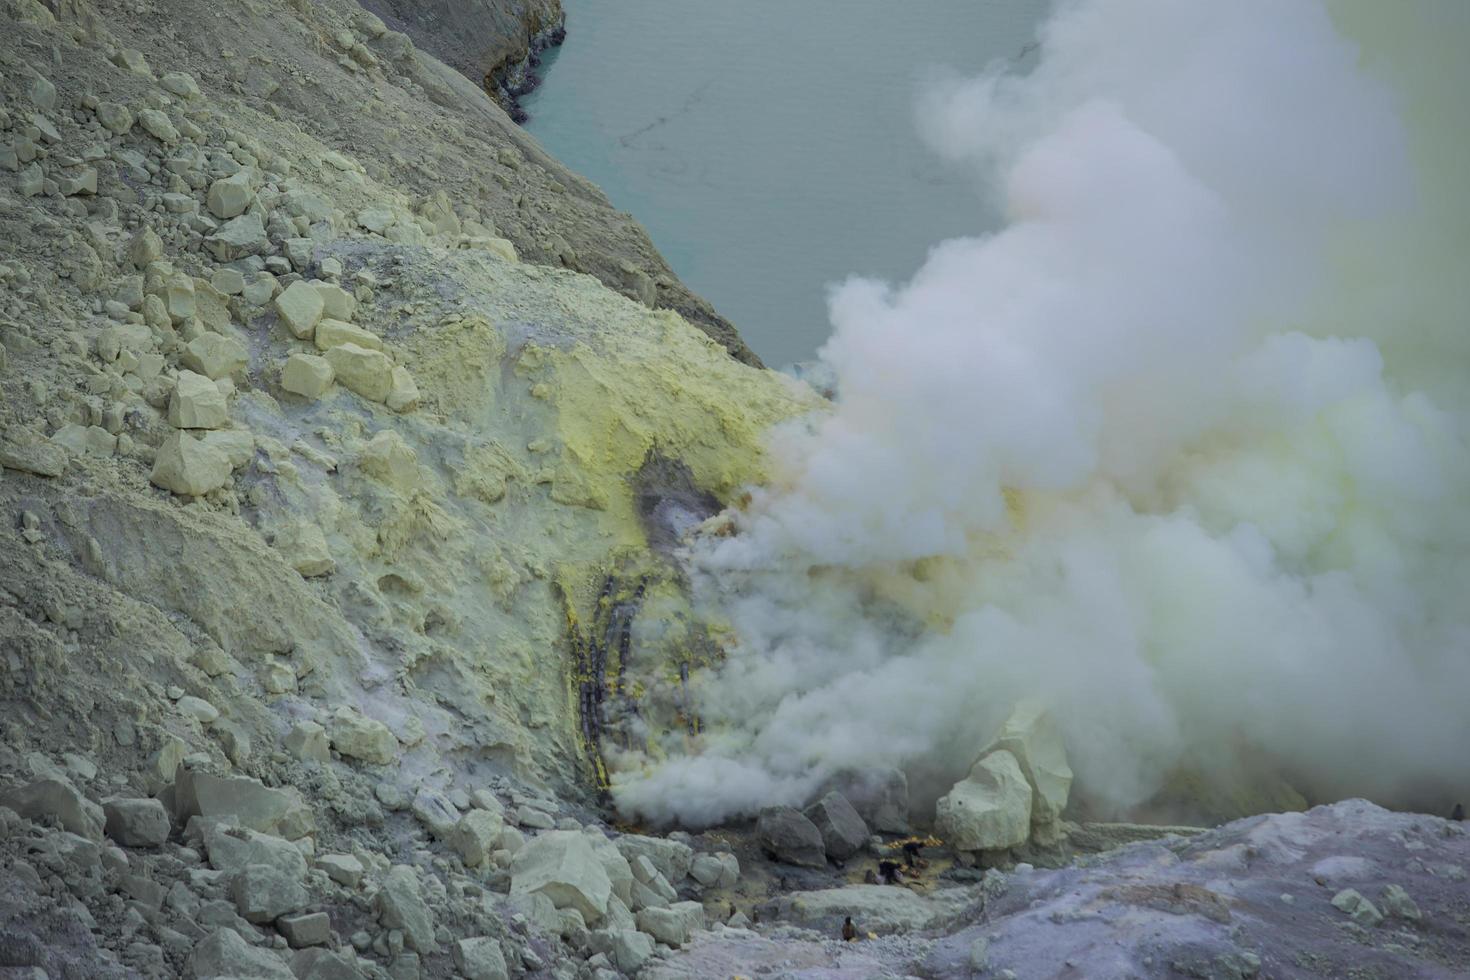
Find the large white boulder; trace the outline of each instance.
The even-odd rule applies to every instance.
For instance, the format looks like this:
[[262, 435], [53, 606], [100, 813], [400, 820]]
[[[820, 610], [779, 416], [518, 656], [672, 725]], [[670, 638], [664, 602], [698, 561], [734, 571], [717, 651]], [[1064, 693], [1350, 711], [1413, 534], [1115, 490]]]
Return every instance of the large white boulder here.
[[1009, 751], [999, 750], [984, 757], [973, 766], [967, 778], [955, 784], [951, 791], [937, 802], [935, 832], [954, 848], [963, 851], [1001, 850], [1025, 843], [1030, 835], [1032, 800], [1032, 789], [1015, 757]]
[[982, 758], [993, 751], [1004, 750], [1013, 755], [1033, 790], [1031, 818], [1034, 825], [1049, 825], [1057, 822], [1066, 806], [1073, 777], [1066, 755], [1062, 733], [1042, 704], [1031, 699], [1017, 704], [992, 741], [980, 754]]
[[550, 899], [557, 908], [575, 908], [589, 925], [600, 922], [606, 914], [613, 891], [612, 883], [591, 841], [580, 831], [550, 831], [531, 839], [515, 856], [510, 867], [512, 896], [537, 892]]

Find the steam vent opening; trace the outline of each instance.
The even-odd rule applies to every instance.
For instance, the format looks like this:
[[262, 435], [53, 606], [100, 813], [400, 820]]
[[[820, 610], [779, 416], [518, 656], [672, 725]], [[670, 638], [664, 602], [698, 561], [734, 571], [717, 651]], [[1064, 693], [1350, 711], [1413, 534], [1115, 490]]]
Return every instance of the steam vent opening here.
[[1447, 977], [1467, 975], [1470, 772], [1468, 331], [1470, 7], [1455, 0], [1051, 0], [810, 3], [550, 0], [254, 0], [247, 4], [0, 1], [0, 724], [0, 976], [382, 980], [802, 978]]

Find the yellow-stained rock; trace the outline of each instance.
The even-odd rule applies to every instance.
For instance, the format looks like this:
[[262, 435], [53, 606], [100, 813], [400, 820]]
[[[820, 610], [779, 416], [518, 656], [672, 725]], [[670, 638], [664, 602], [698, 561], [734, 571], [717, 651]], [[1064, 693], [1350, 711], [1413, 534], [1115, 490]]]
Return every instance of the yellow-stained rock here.
[[150, 480], [155, 485], [178, 494], [196, 496], [205, 494], [229, 483], [232, 471], [230, 461], [223, 451], [205, 443], [186, 432], [177, 432], [167, 438], [157, 452]]
[[169, 402], [168, 417], [169, 423], [180, 429], [217, 429], [227, 424], [229, 417], [226, 399], [215, 382], [205, 375], [186, 370], [180, 372]]
[[227, 458], [234, 469], [246, 464], [253, 458], [255, 450], [255, 440], [252, 433], [245, 429], [222, 429], [203, 433], [201, 438], [204, 443], [221, 451]]
[[418, 388], [411, 374], [404, 366], [394, 366], [392, 373], [391, 387], [386, 399], [387, 406], [394, 411], [401, 412], [411, 411], [418, 406], [421, 396]]
[[311, 284], [324, 301], [324, 317], [342, 321], [351, 321], [357, 307], [357, 300], [353, 294], [333, 283], [316, 281]]
[[303, 522], [296, 522], [276, 534], [272, 543], [290, 565], [305, 578], [329, 574], [335, 570], [336, 564], [333, 559], [324, 534], [319, 525]]
[[325, 357], [335, 371], [336, 379], [345, 387], [370, 401], [383, 402], [392, 388], [392, 362], [381, 351], [366, 349], [356, 344], [348, 343], [327, 349]]
[[325, 305], [319, 292], [306, 282], [299, 280], [275, 297], [274, 304], [281, 321], [296, 339], [311, 340], [324, 312]]
[[330, 363], [324, 357], [301, 353], [292, 353], [281, 371], [281, 385], [286, 391], [311, 399], [319, 398], [330, 388], [334, 380], [335, 372]]
[[407, 492], [418, 488], [424, 482], [415, 450], [407, 444], [399, 434], [391, 430], [383, 430], [376, 434], [363, 450], [358, 462], [364, 471], [396, 489]]
[[344, 321], [327, 317], [320, 320], [316, 327], [314, 342], [318, 349], [324, 351], [343, 344], [351, 343], [368, 350], [383, 350], [383, 343], [377, 335], [363, 328]]
[[210, 332], [202, 334], [187, 344], [180, 356], [180, 361], [188, 368], [211, 379], [220, 379], [244, 370], [248, 364], [248, 353], [244, 345], [238, 341], [220, 334]]

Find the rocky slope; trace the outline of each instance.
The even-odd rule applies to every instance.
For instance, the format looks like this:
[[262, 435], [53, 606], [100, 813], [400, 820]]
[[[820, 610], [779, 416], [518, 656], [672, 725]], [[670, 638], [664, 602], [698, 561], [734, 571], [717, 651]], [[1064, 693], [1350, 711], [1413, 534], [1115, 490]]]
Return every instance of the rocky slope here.
[[[670, 546], [761, 476], [766, 429], [821, 405], [809, 388], [753, 366], [732, 331], [669, 274], [636, 224], [549, 158], [473, 83], [347, 0], [229, 4], [0, 1], [9, 28], [0, 39], [0, 916], [0, 976], [358, 977], [720, 975], [771, 958], [773, 972], [834, 955], [806, 930], [835, 934], [843, 908], [875, 932], [937, 933], [838, 950], [873, 975], [958, 975], [978, 916], [997, 914], [996, 881], [971, 866], [1048, 860], [1164, 832], [1066, 824], [1062, 759], [1028, 733], [1003, 733], [993, 755], [1018, 758], [1005, 814], [947, 815], [957, 853], [930, 852], [928, 868], [893, 886], [892, 853], [910, 823], [903, 777], [870, 773], [797, 810], [717, 833], [647, 837], [613, 825], [604, 805], [603, 741], [681, 735], [680, 686], [720, 650], [692, 613]], [[1402, 873], [1356, 865], [1343, 879], [1376, 904], [1380, 872], [1420, 904], [1421, 919], [1366, 934], [1390, 959], [1423, 970], [1465, 950], [1464, 912], [1436, 883], [1465, 863], [1459, 827], [1350, 807], [1307, 818], [1361, 836], [1361, 849], [1424, 851]], [[553, 5], [477, 9], [511, 58]], [[438, 4], [400, 1], [393, 15], [427, 40], [446, 35]], [[1028, 976], [1027, 951], [995, 938], [995, 963]], [[1049, 901], [1090, 871], [1043, 876]], [[953, 798], [990, 806], [979, 782]], [[1234, 937], [1243, 958], [1268, 935]]]

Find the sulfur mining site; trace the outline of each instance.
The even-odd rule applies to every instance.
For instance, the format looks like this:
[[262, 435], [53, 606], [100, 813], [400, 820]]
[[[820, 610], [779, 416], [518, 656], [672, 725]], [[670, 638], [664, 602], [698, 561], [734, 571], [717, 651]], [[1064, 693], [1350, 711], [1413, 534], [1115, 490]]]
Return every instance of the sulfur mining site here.
[[622, 0], [0, 0], [0, 980], [615, 980], [1470, 978], [1470, 243], [1470, 6], [1456, 0], [1018, 0], [1006, 4]]

